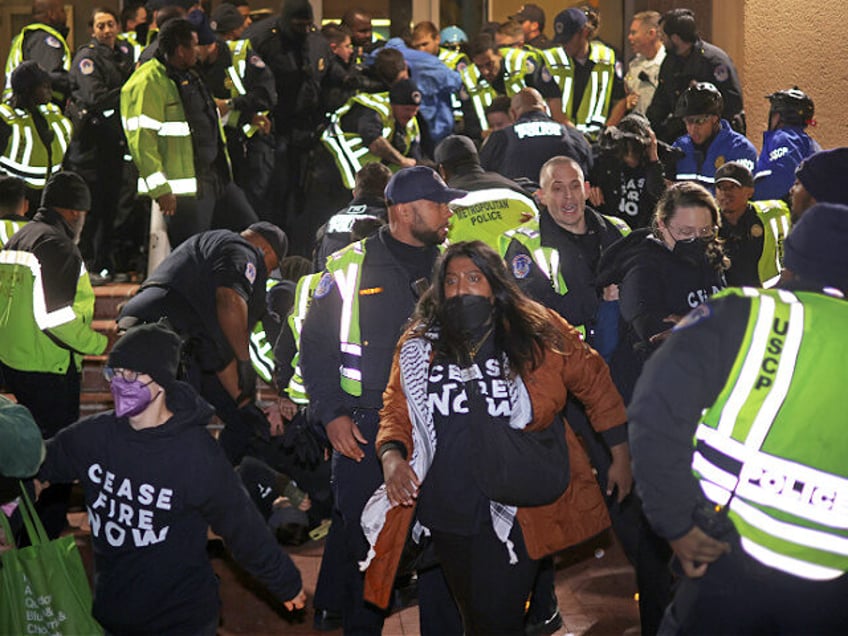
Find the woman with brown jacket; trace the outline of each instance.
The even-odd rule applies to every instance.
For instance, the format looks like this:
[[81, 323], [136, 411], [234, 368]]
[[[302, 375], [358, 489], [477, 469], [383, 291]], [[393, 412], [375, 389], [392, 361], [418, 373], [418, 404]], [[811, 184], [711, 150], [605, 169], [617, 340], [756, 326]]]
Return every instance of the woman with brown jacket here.
[[[626, 493], [632, 487], [625, 431], [626, 410], [601, 357], [581, 340], [577, 331], [553, 312], [525, 297], [512, 282], [498, 254], [479, 241], [450, 246], [437, 264], [432, 289], [420, 300], [413, 325], [398, 347], [384, 401], [376, 448], [383, 467], [385, 482], [366, 507], [361, 524], [373, 548], [366, 560], [366, 600], [385, 607], [409, 527], [414, 522], [413, 536], [430, 535], [446, 579], [462, 615], [466, 634], [503, 633], [523, 634], [525, 604], [533, 585], [539, 559], [584, 540], [609, 526], [606, 508], [586, 457], [573, 434], [559, 417], [569, 391], [582, 401], [595, 428], [608, 439], [613, 457], [609, 484]], [[472, 464], [473, 426], [506, 426], [531, 432], [552, 426], [563, 427], [568, 446], [571, 483], [551, 504], [516, 508], [489, 499], [480, 487]]]

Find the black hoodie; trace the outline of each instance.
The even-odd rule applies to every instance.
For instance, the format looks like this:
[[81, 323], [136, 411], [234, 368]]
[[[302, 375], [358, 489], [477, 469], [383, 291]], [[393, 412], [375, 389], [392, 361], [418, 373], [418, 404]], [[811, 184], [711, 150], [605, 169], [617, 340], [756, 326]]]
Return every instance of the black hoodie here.
[[680, 257], [669, 249], [662, 241], [654, 236], [649, 228], [634, 231], [612, 245], [604, 252], [598, 267], [598, 286], [605, 286], [614, 282], [619, 285], [620, 306], [621, 316], [630, 328], [634, 343], [640, 342], [650, 349], [648, 342], [650, 337], [671, 328], [674, 324], [665, 320], [670, 314], [683, 317], [713, 294], [726, 286], [723, 274], [712, 267], [705, 257], [702, 263], [694, 264]]
[[206, 553], [207, 527], [222, 537], [235, 558], [282, 602], [294, 598], [302, 587], [300, 573], [274, 539], [219, 446], [205, 428], [214, 410], [185, 383], [175, 383], [167, 397], [173, 417], [159, 427], [135, 431], [126, 417], [119, 418], [111, 411], [80, 420], [49, 441], [40, 479], [63, 483], [78, 479], [82, 484], [91, 525], [96, 569], [93, 615], [110, 632], [125, 634], [190, 634], [214, 620], [219, 610], [218, 583]]

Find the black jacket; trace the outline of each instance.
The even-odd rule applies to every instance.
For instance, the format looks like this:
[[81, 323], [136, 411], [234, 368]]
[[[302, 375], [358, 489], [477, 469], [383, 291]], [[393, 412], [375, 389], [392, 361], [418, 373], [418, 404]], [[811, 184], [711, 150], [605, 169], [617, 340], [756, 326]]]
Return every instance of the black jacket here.
[[602, 285], [613, 283], [619, 284], [621, 316], [628, 325], [634, 344], [639, 343], [650, 350], [653, 346], [648, 343], [650, 337], [667, 330], [674, 325], [665, 319], [673, 314], [682, 317], [701, 304], [710, 296], [726, 286], [723, 273], [718, 271], [705, 259], [697, 265], [681, 258], [668, 249], [661, 240], [653, 236], [649, 227], [635, 231], [609, 248], [603, 256], [599, 265], [598, 282]]
[[127, 634], [191, 634], [212, 621], [219, 611], [218, 582], [206, 553], [208, 527], [221, 536], [236, 560], [261, 581], [281, 602], [293, 598], [303, 586], [298, 570], [276, 542], [221, 449], [205, 428], [214, 410], [187, 385], [176, 382], [166, 397], [174, 416], [159, 427], [135, 431], [126, 417], [118, 418], [112, 411], [86, 418], [60, 432], [47, 445], [47, 455], [39, 477], [52, 482], [64, 483], [81, 480], [91, 523], [96, 569], [93, 615], [109, 632]]
[[613, 152], [601, 152], [596, 158], [588, 179], [592, 186], [601, 188], [605, 202], [597, 208], [600, 213], [616, 216], [623, 219], [634, 229], [649, 226], [658, 201], [665, 189], [663, 164], [659, 162], [642, 164], [632, 169], [627, 166]]
[[742, 92], [736, 68], [726, 53], [718, 47], [699, 39], [695, 42], [692, 50], [688, 57], [681, 57], [668, 52], [661, 66], [656, 92], [646, 114], [659, 140], [671, 143], [686, 132], [681, 120], [673, 116], [676, 104], [681, 94], [686, 91], [692, 81], [712, 83], [721, 92], [724, 102], [722, 117], [732, 124], [734, 129], [745, 135]]
[[362, 396], [357, 398], [344, 392], [340, 385], [339, 371], [341, 360], [339, 337], [342, 303], [338, 287], [327, 272], [317, 288], [303, 326], [301, 337], [300, 363], [314, 417], [324, 425], [341, 415], [349, 415], [354, 407], [375, 408], [382, 406], [382, 395], [387, 383], [395, 347], [405, 325], [414, 310], [418, 295], [416, 281], [424, 278], [427, 283], [438, 252], [437, 247], [411, 248], [420, 250], [421, 261], [430, 263], [429, 270], [411, 275], [393, 254], [387, 244], [388, 227], [384, 227], [379, 233], [365, 241], [366, 251], [358, 289], [370, 292], [358, 295], [362, 351], [361, 367], [362, 375]]
[[589, 174], [592, 164], [591, 148], [581, 133], [575, 128], [560, 124], [541, 111], [533, 111], [522, 115], [512, 126], [493, 132], [487, 139], [480, 150], [480, 163], [484, 169], [497, 172], [513, 180], [522, 177], [538, 183], [541, 166], [549, 159], [555, 156], [562, 155], [570, 157], [579, 163], [585, 175]]

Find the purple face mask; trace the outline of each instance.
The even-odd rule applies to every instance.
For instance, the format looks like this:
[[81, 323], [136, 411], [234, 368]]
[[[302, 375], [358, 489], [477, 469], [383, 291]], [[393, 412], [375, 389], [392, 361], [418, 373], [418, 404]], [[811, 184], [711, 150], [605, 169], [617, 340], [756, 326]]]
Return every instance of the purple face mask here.
[[137, 380], [132, 382], [128, 382], [118, 375], [111, 380], [111, 392], [113, 397], [115, 409], [115, 413], [118, 417], [129, 416], [134, 416], [144, 411], [151, 402], [153, 398], [148, 385]]

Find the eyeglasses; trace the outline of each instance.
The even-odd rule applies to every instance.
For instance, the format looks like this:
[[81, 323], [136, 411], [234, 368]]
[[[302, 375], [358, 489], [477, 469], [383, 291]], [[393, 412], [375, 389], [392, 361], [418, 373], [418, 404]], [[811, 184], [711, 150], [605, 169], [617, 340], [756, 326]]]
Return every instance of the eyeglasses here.
[[710, 240], [716, 237], [718, 230], [718, 226], [709, 226], [698, 228], [687, 227], [683, 228], [674, 228], [669, 225], [668, 228], [675, 241], [691, 241], [697, 238], [704, 240]]
[[683, 120], [686, 125], [701, 125], [709, 121], [715, 115], [702, 115], [698, 116], [689, 116], [683, 117]]
[[[114, 368], [106, 366], [103, 370], [103, 374], [106, 380], [110, 382], [116, 377], [120, 377], [127, 382], [134, 382], [144, 373], [128, 369], [118, 368]], [[150, 382], [146, 383], [150, 385]]]

